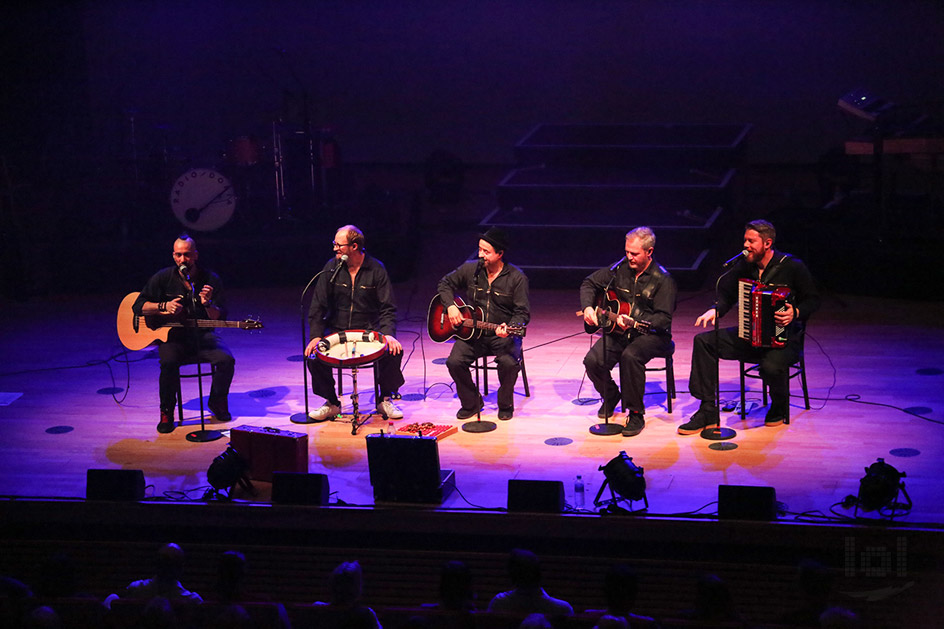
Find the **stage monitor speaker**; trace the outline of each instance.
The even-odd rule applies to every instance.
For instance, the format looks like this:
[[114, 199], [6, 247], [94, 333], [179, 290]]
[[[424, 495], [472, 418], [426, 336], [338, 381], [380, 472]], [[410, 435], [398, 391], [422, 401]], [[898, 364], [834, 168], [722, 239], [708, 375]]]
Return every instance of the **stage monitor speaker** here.
[[143, 470], [108, 469], [87, 469], [86, 500], [139, 501], [144, 499], [145, 483]]
[[329, 499], [329, 485], [328, 476], [321, 474], [275, 471], [272, 475], [272, 502], [281, 504], [327, 506]]
[[729, 519], [771, 521], [775, 520], [777, 516], [775, 488], [771, 487], [756, 486], [718, 485], [718, 514], [720, 520]]
[[441, 503], [455, 487], [455, 475], [453, 470], [441, 470], [436, 437], [417, 437], [405, 435], [387, 435], [378, 433], [367, 435], [366, 440], [370, 480], [376, 502]]
[[507, 507], [509, 512], [523, 512], [560, 513], [564, 511], [565, 502], [563, 481], [525, 480], [509, 479], [508, 484], [508, 500]]

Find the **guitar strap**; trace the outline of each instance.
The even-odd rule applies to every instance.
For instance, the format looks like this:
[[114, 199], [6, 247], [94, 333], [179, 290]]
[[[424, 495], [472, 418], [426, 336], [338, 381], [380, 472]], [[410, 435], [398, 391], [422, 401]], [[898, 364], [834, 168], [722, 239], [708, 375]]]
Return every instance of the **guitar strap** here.
[[643, 308], [650, 310], [653, 308], [653, 301], [652, 296], [656, 289], [660, 284], [667, 272], [661, 265], [657, 265], [653, 270], [649, 279], [645, 287], [640, 291], [635, 294], [631, 308], [631, 312], [630, 316], [634, 319], [638, 319], [642, 318], [640, 315]]

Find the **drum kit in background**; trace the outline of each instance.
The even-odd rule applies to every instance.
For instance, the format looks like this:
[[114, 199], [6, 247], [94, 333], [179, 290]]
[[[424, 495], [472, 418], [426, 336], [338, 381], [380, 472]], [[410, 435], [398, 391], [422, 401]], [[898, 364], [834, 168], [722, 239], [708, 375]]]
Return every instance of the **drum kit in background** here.
[[339, 158], [338, 145], [327, 128], [316, 138], [299, 126], [273, 121], [271, 140], [265, 141], [253, 134], [238, 136], [227, 140], [217, 167], [193, 167], [180, 174], [170, 189], [170, 205], [175, 218], [188, 229], [199, 232], [213, 232], [231, 223], [236, 231], [255, 233], [262, 226], [289, 220], [293, 223], [313, 219], [316, 209], [324, 209], [336, 195], [332, 189]]

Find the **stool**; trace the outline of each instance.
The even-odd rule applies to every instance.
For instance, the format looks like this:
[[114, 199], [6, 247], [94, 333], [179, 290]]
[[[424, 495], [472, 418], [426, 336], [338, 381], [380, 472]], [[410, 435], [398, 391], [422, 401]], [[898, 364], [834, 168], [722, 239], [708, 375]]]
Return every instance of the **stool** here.
[[[212, 378], [215, 373], [215, 366], [210, 363], [200, 362], [195, 360], [182, 363], [180, 367], [191, 365], [199, 365], [198, 371], [194, 373], [182, 373], [178, 370], [177, 403], [179, 425], [183, 424], [183, 407], [181, 384], [181, 380], [185, 378], [196, 378], [198, 382], [199, 397], [200, 403], [200, 412], [201, 422], [205, 421], [204, 395], [203, 392], [203, 378], [208, 376]], [[208, 369], [203, 369], [205, 365]]]
[[664, 357], [664, 366], [658, 367], [645, 367], [645, 372], [655, 372], [664, 371], [666, 374], [666, 408], [668, 413], [672, 414], [672, 400], [676, 398], [676, 391], [674, 375], [674, 353], [675, 345], [672, 341], [670, 352]]
[[[746, 416], [746, 393], [745, 378], [762, 379], [762, 397], [764, 407], [768, 404], [767, 386], [759, 374], [759, 364], [754, 364], [746, 367], [745, 361], [740, 361], [740, 416], [743, 421]], [[788, 376], [788, 389], [790, 380], [798, 376], [800, 377], [806, 411], [811, 409], [810, 405], [806, 374], [804, 352], [801, 350], [798, 360], [790, 368], [790, 372]], [[790, 423], [789, 399], [787, 409], [787, 415], [784, 420], [785, 425]]]
[[[478, 377], [481, 372], [483, 380], [483, 396], [488, 395], [489, 391], [488, 376], [489, 371], [497, 371], [498, 367], [497, 364], [489, 364], [488, 358], [493, 357], [493, 355], [488, 354], [480, 357], [473, 363], [472, 368], [476, 370], [476, 379], [478, 382]], [[523, 349], [519, 363], [524, 390], [525, 397], [530, 397], [530, 391], [525, 364], [524, 351]], [[492, 363], [496, 362], [493, 359]]]

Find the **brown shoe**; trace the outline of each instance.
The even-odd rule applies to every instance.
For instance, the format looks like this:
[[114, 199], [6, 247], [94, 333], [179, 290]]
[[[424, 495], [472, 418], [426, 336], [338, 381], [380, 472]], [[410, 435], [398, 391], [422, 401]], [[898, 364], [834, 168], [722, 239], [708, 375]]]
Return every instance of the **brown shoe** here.
[[165, 434], [173, 432], [176, 426], [173, 411], [167, 412], [161, 411], [159, 424], [157, 426], [157, 431], [162, 434]]

